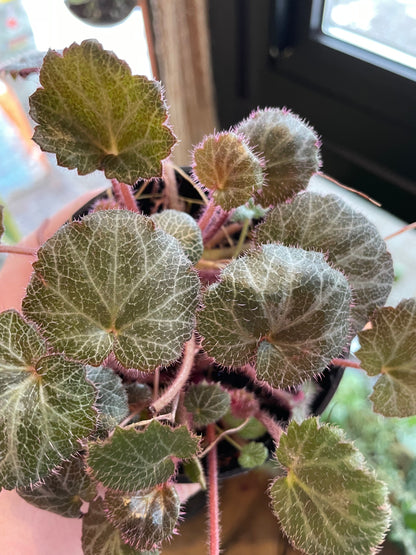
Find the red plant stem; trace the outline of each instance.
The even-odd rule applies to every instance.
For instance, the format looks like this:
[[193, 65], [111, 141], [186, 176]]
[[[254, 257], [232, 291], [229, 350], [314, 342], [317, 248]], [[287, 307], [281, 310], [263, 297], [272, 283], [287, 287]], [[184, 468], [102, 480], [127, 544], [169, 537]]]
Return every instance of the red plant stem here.
[[198, 224], [200, 228], [202, 233], [203, 233], [209, 224], [214, 214], [216, 209], [216, 205], [212, 199], [210, 199], [203, 213], [198, 222]]
[[194, 335], [185, 345], [184, 353], [181, 367], [178, 372], [174, 380], [171, 384], [157, 400], [150, 406], [150, 410], [155, 414], [159, 412], [170, 403], [171, 403], [187, 382], [193, 366], [196, 345]]
[[136, 201], [133, 195], [131, 187], [123, 183], [118, 182], [115, 178], [111, 180], [114, 195], [117, 201], [121, 204], [127, 209], [134, 212], [138, 212], [138, 207], [137, 209]]
[[[217, 448], [215, 444], [208, 454], [208, 478], [209, 488], [208, 492], [209, 504], [209, 555], [219, 555], [220, 551], [219, 509], [218, 480], [218, 469]], [[209, 443], [213, 443], [215, 440], [215, 424], [209, 424], [207, 427], [207, 439]]]
[[345, 367], [350, 367], [360, 369], [362, 369], [360, 363], [360, 362], [347, 359], [337, 358], [335, 358], [331, 360], [331, 364], [338, 366]]
[[278, 447], [280, 440], [283, 430], [279, 424], [270, 416], [261, 410], [260, 410], [256, 412], [255, 416], [266, 428], [268, 432], [272, 438], [275, 442]]
[[205, 229], [203, 235], [204, 242], [209, 241], [226, 222], [230, 215], [230, 212], [224, 210], [220, 207], [217, 207], [209, 225]]
[[373, 199], [364, 193], [361, 192], [355, 189], [342, 184], [333, 178], [329, 177], [329, 176], [322, 172], [317, 172], [317, 176], [318, 175], [323, 178], [344, 189], [358, 195], [367, 200], [373, 204], [378, 207], [381, 207], [381, 203]]
[[416, 222], [414, 222], [412, 223], [407, 225], [403, 227], [397, 231], [385, 237], [384, 240], [386, 241], [395, 237], [406, 231], [416, 228]]
[[24, 247], [8, 245], [0, 245], [0, 253], [17, 254], [32, 256], [36, 256], [37, 252], [37, 249], [28, 247]]
[[222, 241], [225, 237], [230, 236], [242, 229], [242, 224], [238, 222], [229, 224], [226, 228], [222, 226], [205, 244], [205, 248], [209, 249], [214, 247]]

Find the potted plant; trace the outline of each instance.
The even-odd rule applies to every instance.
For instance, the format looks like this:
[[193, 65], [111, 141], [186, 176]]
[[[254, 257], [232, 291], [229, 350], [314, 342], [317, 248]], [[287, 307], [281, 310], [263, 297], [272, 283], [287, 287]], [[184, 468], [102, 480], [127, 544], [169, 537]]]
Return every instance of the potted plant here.
[[[158, 553], [177, 527], [181, 509], [177, 483], [185, 477], [203, 487], [208, 483], [210, 554], [219, 554], [218, 495], [218, 444], [231, 441], [234, 458], [243, 469], [262, 464], [270, 454], [264, 439], [268, 437], [279, 470], [269, 489], [271, 507], [292, 544], [309, 554], [365, 554], [377, 551], [389, 524], [388, 492], [340, 430], [309, 416], [312, 389], [319, 388], [319, 377], [333, 365], [362, 367], [370, 376], [378, 376], [372, 396], [375, 410], [390, 417], [415, 414], [415, 342], [416, 300], [406, 299], [395, 308], [383, 307], [394, 279], [391, 257], [375, 227], [340, 198], [306, 191], [310, 178], [320, 167], [318, 136], [299, 117], [284, 109], [260, 109], [229, 131], [207, 136], [193, 151], [192, 178], [176, 169], [204, 206], [194, 218], [188, 213], [196, 200], [178, 190], [168, 159], [176, 140], [170, 127], [160, 85], [130, 72], [128, 66], [93, 40], [57, 52], [47, 52], [40, 74], [41, 87], [30, 97], [31, 114], [37, 125], [33, 138], [43, 150], [56, 153], [58, 163], [84, 174], [101, 169], [112, 183], [105, 197], [96, 197], [85, 216], [76, 215], [37, 249], [22, 247], [13, 251], [36, 258], [20, 311], [6, 310], [0, 314], [0, 362], [1, 396], [0, 487], [14, 490], [29, 503], [68, 517], [82, 517], [82, 546], [85, 554]], [[357, 361], [345, 360], [350, 342], [357, 333], [361, 344]]]

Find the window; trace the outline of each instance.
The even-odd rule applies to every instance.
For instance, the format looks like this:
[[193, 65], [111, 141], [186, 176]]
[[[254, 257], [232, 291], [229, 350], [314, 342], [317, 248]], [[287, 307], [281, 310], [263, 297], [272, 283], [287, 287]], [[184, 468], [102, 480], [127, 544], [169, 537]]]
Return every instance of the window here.
[[322, 32], [324, 0], [258, 0], [254, 3], [246, 0], [225, 3], [220, 0], [211, 0], [209, 4], [213, 61], [219, 117], [222, 126], [226, 127], [238, 121], [258, 106], [287, 106], [307, 119], [322, 136], [324, 171], [348, 185], [364, 191], [381, 202], [386, 209], [409, 221], [415, 221], [416, 171], [414, 160], [416, 129], [416, 70]]

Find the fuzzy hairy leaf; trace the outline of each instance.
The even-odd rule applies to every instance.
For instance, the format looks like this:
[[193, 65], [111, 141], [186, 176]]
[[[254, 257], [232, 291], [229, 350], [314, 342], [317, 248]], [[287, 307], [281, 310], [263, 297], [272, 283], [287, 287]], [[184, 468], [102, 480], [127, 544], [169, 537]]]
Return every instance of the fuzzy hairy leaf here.
[[98, 169], [104, 170], [106, 176], [133, 185], [138, 179], [160, 176], [162, 171], [161, 161], [168, 157], [175, 142], [173, 134], [166, 125], [167, 113], [159, 84], [141, 76], [132, 76], [129, 66], [94, 40], [86, 40], [79, 45], [75, 43], [64, 50], [62, 56], [51, 50], [46, 54], [40, 74], [40, 82], [43, 88], [38, 89], [30, 98], [30, 115], [37, 124], [33, 138], [44, 151], [56, 153], [58, 164], [71, 169], [77, 168], [80, 175], [88, 174]]
[[69, 518], [79, 518], [82, 514], [80, 510], [84, 499], [91, 502], [95, 495], [95, 488], [85, 470], [84, 462], [79, 455], [68, 461], [64, 462], [57, 472], [53, 472], [44, 479], [41, 484], [35, 487], [17, 488], [17, 493], [27, 502], [41, 509], [47, 510]]
[[326, 425], [319, 427], [317, 418], [310, 418], [299, 424], [293, 421], [289, 425], [286, 435], [282, 436], [279, 446], [276, 451], [277, 460], [286, 470], [286, 475], [278, 478], [273, 482], [270, 492], [273, 510], [293, 545], [311, 555], [367, 555], [374, 552], [383, 539], [389, 523], [389, 512], [386, 488], [366, 466], [363, 457], [353, 445], [346, 440], [342, 431], [332, 426]]
[[191, 385], [185, 395], [184, 405], [189, 412], [192, 413], [193, 421], [196, 426], [204, 426], [210, 423], [215, 422], [221, 418], [228, 410], [230, 406], [230, 394], [222, 388], [219, 384], [209, 384], [205, 382]]
[[343, 272], [347, 278], [353, 291], [353, 306], [351, 314], [353, 331], [358, 331], [363, 327], [376, 307], [384, 305], [392, 287], [394, 274], [391, 256], [386, 249], [386, 245], [375, 226], [361, 214], [335, 195], [322, 195], [317, 193], [307, 192], [296, 196], [290, 203], [277, 205], [268, 215], [264, 223], [257, 228], [256, 240], [260, 244], [275, 242], [282, 243], [287, 246], [297, 246], [306, 250], [314, 250], [326, 253], [329, 261], [337, 269]]
[[287, 200], [300, 191], [306, 188], [312, 175], [318, 170], [320, 165], [319, 148], [319, 140], [313, 129], [307, 125], [296, 115], [285, 109], [270, 108], [255, 111], [237, 126], [236, 132], [245, 136], [253, 150], [264, 158], [265, 162], [266, 185], [256, 193], [255, 198], [261, 205], [266, 206]]
[[104, 507], [102, 499], [98, 498], [90, 504], [88, 512], [83, 518], [82, 539], [82, 547], [84, 555], [160, 555], [160, 550], [143, 551], [139, 551], [124, 543], [121, 537], [121, 532], [108, 520], [104, 511]]
[[147, 371], [174, 361], [180, 356], [183, 345], [192, 334], [199, 291], [199, 280], [176, 240], [157, 228], [149, 218], [126, 210], [108, 210], [94, 213], [77, 222], [73, 222], [63, 227], [39, 249], [35, 270], [23, 301], [23, 309], [26, 316], [37, 323], [54, 348], [70, 357], [95, 366], [101, 364], [111, 351], [125, 368], [136, 368]]
[[269, 454], [268, 450], [263, 443], [252, 441], [241, 448], [240, 454], [238, 458], [238, 462], [241, 467], [249, 469], [262, 465], [267, 459]]
[[203, 252], [203, 244], [201, 231], [196, 221], [188, 214], [175, 210], [169, 209], [153, 215], [151, 218], [161, 229], [178, 240], [186, 255], [194, 265], [197, 263], [201, 257]]
[[24, 321], [17, 312], [10, 310], [0, 314], [0, 486], [7, 489], [31, 485], [47, 475], [51, 470], [79, 448], [78, 440], [85, 437], [94, 429], [96, 421], [96, 413], [92, 406], [96, 396], [93, 386], [85, 379], [85, 368], [81, 365], [67, 360], [59, 355], [45, 356], [46, 349], [42, 340], [33, 327]]
[[95, 405], [99, 414], [98, 418], [99, 426], [103, 431], [108, 431], [112, 429], [124, 419], [129, 413], [129, 408], [127, 394], [120, 377], [110, 368], [102, 367], [87, 367], [86, 377], [94, 384], [98, 392], [97, 399]]
[[246, 203], [263, 184], [263, 178], [262, 163], [251, 150], [243, 138], [232, 132], [224, 132], [214, 135], [210, 135], [204, 139], [202, 143], [195, 148], [193, 170], [196, 178], [201, 184], [212, 191], [215, 203], [227, 211]]
[[109, 488], [126, 492], [135, 492], [164, 483], [170, 478], [174, 471], [174, 464], [172, 457], [187, 459], [196, 454], [198, 447], [198, 438], [191, 435], [185, 426], [173, 428], [161, 424], [157, 421], [153, 421], [143, 433], [132, 429], [125, 430], [117, 427], [112, 437], [101, 443], [91, 443], [89, 447], [89, 453], [87, 461], [95, 478]]
[[372, 328], [359, 333], [359, 339], [361, 347], [357, 354], [361, 362], [361, 365], [370, 376], [381, 374], [374, 387], [374, 391], [370, 398], [373, 402], [375, 410], [385, 416], [394, 417], [406, 417], [416, 414], [416, 298], [402, 300], [396, 308], [386, 307], [376, 310], [371, 320]]
[[179, 498], [173, 486], [168, 484], [164, 484], [152, 490], [139, 492], [131, 496], [114, 492], [107, 491], [104, 502], [107, 517], [121, 533], [122, 539], [132, 547], [139, 550], [149, 550], [171, 537], [179, 518], [180, 504]]
[[230, 263], [221, 274], [221, 280], [208, 288], [204, 297], [205, 308], [200, 312], [198, 329], [204, 339], [203, 344], [206, 351], [224, 366], [240, 366], [255, 360], [257, 376], [274, 387], [282, 388], [297, 385], [316, 374], [323, 371], [332, 358], [340, 354], [348, 338], [351, 293], [347, 280], [342, 274], [328, 265], [322, 254], [278, 245], [266, 245]]

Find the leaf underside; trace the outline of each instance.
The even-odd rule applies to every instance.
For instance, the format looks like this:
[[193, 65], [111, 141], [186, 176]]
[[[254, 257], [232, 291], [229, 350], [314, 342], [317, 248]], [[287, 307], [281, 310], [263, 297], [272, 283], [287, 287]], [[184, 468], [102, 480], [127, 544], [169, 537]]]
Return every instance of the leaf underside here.
[[98, 498], [90, 504], [88, 512], [83, 518], [82, 537], [82, 547], [84, 555], [159, 555], [159, 550], [154, 550], [145, 552], [139, 551], [124, 543], [121, 537], [120, 531], [113, 526], [106, 516], [102, 499]]
[[87, 436], [94, 429], [97, 415], [93, 407], [96, 395], [93, 386], [85, 379], [85, 369], [82, 365], [67, 360], [59, 355], [45, 356], [45, 346], [33, 327], [24, 321], [16, 311], [5, 311], [0, 316], [0, 486], [10, 490], [15, 487], [31, 485], [47, 475], [53, 468], [69, 457], [79, 448], [78, 440]]
[[370, 398], [373, 402], [375, 411], [389, 417], [406, 417], [416, 414], [416, 298], [402, 300], [396, 308], [386, 307], [376, 310], [371, 320], [372, 328], [359, 333], [359, 339], [361, 347], [357, 354], [365, 371], [371, 376], [381, 374], [374, 387], [374, 391]]
[[278, 202], [284, 202], [298, 192], [306, 188], [312, 175], [318, 170], [320, 165], [319, 150], [319, 140], [313, 129], [305, 124], [299, 117], [285, 109], [274, 108], [255, 111], [237, 126], [236, 132], [245, 136], [253, 150], [261, 156], [265, 162], [266, 185], [256, 193], [255, 200], [265, 207]]
[[83, 461], [79, 455], [68, 461], [64, 462], [57, 472], [54, 472], [45, 478], [39, 486], [22, 488], [17, 489], [17, 492], [24, 500], [41, 509], [47, 510], [68, 518], [79, 518], [82, 514], [80, 510], [84, 499], [91, 502], [95, 495], [95, 487], [93, 486], [89, 477], [86, 473]]
[[141, 76], [132, 76], [129, 66], [94, 40], [86, 40], [79, 45], [75, 43], [64, 50], [62, 56], [51, 50], [46, 54], [40, 74], [41, 87], [30, 98], [30, 115], [37, 124], [33, 138], [44, 151], [56, 153], [58, 164], [70, 169], [77, 168], [79, 174], [84, 175], [99, 169], [104, 170], [106, 176], [133, 185], [138, 179], [160, 176], [162, 172], [162, 160], [168, 157], [176, 140], [166, 124], [167, 113], [159, 84]]
[[195, 265], [200, 259], [203, 252], [203, 244], [201, 231], [196, 221], [189, 214], [171, 209], [167, 209], [150, 217], [161, 229], [178, 240], [184, 252], [191, 262]]
[[259, 244], [279, 242], [287, 246], [295, 246], [308, 250], [315, 250], [325, 253], [333, 266], [345, 274], [353, 291], [353, 305], [351, 314], [353, 331], [359, 331], [363, 327], [377, 306], [383, 306], [391, 290], [394, 275], [391, 256], [386, 249], [386, 245], [375, 226], [336, 195], [323, 195], [316, 193], [306, 192], [296, 196], [291, 202], [278, 205], [269, 213], [264, 223], [257, 228], [256, 239]]
[[67, 224], [42, 246], [38, 253], [38, 260], [34, 265], [35, 270], [23, 301], [23, 311], [28, 318], [35, 322], [56, 350], [83, 362], [97, 366], [113, 351], [116, 358], [126, 368], [136, 368], [148, 371], [176, 360], [181, 354], [183, 345], [192, 334], [199, 291], [199, 280], [176, 240], [154, 226], [150, 218], [125, 210], [108, 210], [94, 213], [77, 222]]
[[339, 355], [345, 345], [348, 336], [351, 293], [348, 283], [344, 276], [326, 263], [322, 254], [278, 245], [264, 245], [259, 249], [230, 263], [221, 274], [221, 280], [208, 288], [204, 297], [204, 307], [199, 316], [198, 330], [203, 337], [203, 348], [220, 364], [227, 366], [241, 366], [255, 361], [257, 376], [274, 387], [282, 388], [297, 385], [323, 370], [333, 357]]
[[226, 414], [230, 406], [230, 395], [218, 384], [199, 383], [190, 386], [185, 395], [184, 406], [192, 414], [194, 426], [203, 426], [216, 421]]
[[196, 178], [203, 186], [212, 191], [215, 203], [227, 211], [246, 203], [263, 184], [263, 175], [261, 162], [248, 146], [243, 138], [231, 132], [224, 132], [214, 135], [210, 135], [199, 145], [194, 149], [194, 158], [193, 171]]
[[198, 438], [191, 435], [185, 426], [173, 429], [169, 426], [165, 426], [154, 420], [144, 432], [138, 432], [134, 429], [124, 430], [117, 427], [112, 437], [104, 443], [90, 443], [87, 462], [94, 477], [106, 486], [115, 490], [132, 493], [164, 483], [173, 475], [175, 467], [171, 457], [187, 459], [196, 454], [198, 447]]
[[342, 431], [329, 425], [319, 426], [316, 418], [311, 418], [299, 424], [293, 421], [289, 425], [287, 435], [283, 435], [276, 451], [277, 461], [286, 469], [287, 475], [276, 479], [270, 490], [273, 511], [279, 520], [285, 533], [296, 548], [303, 550], [310, 555], [365, 555], [376, 552], [378, 546], [382, 542], [389, 523], [389, 513], [386, 488], [365, 465], [363, 458], [354, 445], [346, 440]]
[[149, 550], [171, 537], [179, 518], [180, 502], [176, 491], [172, 485], [164, 484], [150, 491], [139, 492], [131, 496], [110, 491], [107, 491], [104, 502], [107, 517], [120, 532], [123, 540], [137, 550]]

